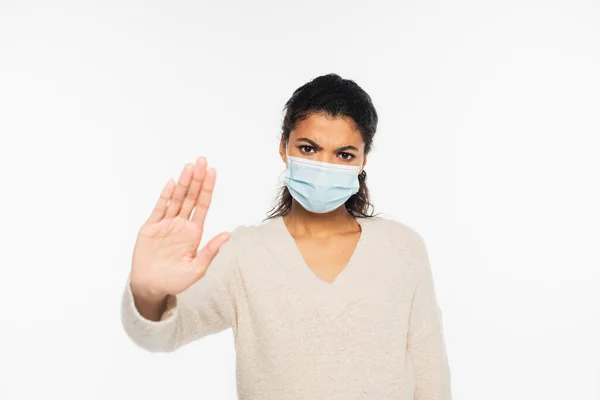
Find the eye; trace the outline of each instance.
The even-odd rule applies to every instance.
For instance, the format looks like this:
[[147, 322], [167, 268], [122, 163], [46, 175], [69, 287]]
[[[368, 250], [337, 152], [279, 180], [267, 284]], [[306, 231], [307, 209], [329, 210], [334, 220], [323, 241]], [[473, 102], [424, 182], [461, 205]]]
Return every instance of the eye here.
[[[352, 154], [344, 152], [338, 154], [344, 156], [342, 157], [343, 159], [349, 161], [356, 157]], [[348, 157], [343, 157], [346, 156]]]
[[310, 153], [310, 151], [302, 150], [305, 149], [310, 149], [314, 150], [314, 147], [313, 147], [309, 145], [301, 145], [297, 147], [304, 153]]

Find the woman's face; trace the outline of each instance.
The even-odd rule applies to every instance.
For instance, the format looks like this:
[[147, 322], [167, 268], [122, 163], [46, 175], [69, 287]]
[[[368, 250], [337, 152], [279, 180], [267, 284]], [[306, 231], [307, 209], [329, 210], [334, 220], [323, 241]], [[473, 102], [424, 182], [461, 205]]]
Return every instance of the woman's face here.
[[[359, 174], [363, 170], [366, 163], [366, 157], [364, 153], [364, 143], [360, 132], [355, 129], [351, 119], [342, 117], [331, 118], [321, 114], [311, 114], [309, 117], [297, 123], [296, 127], [290, 134], [288, 151], [289, 155], [328, 163], [346, 165], [362, 165]], [[280, 144], [280, 156], [287, 166], [285, 142], [283, 139]]]

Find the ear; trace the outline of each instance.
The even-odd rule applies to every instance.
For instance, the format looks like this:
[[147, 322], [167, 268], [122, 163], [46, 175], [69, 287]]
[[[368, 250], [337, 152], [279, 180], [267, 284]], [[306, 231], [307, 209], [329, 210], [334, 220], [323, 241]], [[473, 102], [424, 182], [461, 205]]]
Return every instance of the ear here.
[[285, 140], [282, 136], [282, 139], [280, 140], [279, 153], [281, 158], [283, 162], [287, 165], [286, 152], [286, 147]]
[[367, 157], [365, 154], [364, 158], [361, 169], [360, 168], [359, 175], [363, 171], [366, 165], [367, 161]]

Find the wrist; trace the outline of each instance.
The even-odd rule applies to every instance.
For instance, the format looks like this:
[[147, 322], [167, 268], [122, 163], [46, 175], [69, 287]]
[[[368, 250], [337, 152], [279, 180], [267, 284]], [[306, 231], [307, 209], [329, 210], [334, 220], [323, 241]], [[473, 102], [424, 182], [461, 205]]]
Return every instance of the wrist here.
[[134, 280], [130, 278], [130, 286], [132, 293], [135, 297], [144, 301], [148, 303], [157, 303], [162, 301], [166, 298], [168, 294], [155, 289], [143, 284], [139, 284]]

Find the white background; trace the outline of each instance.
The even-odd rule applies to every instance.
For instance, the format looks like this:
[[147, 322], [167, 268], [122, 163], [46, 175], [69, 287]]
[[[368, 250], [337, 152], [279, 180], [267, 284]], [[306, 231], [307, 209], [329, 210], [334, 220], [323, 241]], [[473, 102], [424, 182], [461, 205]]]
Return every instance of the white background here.
[[600, 3], [593, 1], [525, 1], [281, 2], [119, 1], [27, 2], [0, 0], [0, 148], [2, 204], [0, 399], [163, 399], [168, 398], [235, 399], [235, 355], [231, 330], [209, 336], [172, 354], [151, 354], [135, 346], [122, 331], [119, 307], [136, 235], [169, 177], [178, 178], [184, 164], [203, 154], [217, 171], [217, 187], [207, 223], [207, 237], [242, 224], [259, 224], [271, 206], [284, 168], [277, 149], [284, 103], [298, 86], [329, 71], [354, 80], [371, 95], [381, 119], [366, 169], [375, 210], [410, 225], [426, 239], [441, 308], [456, 400], [600, 399], [600, 233], [599, 146], [600, 122]]

